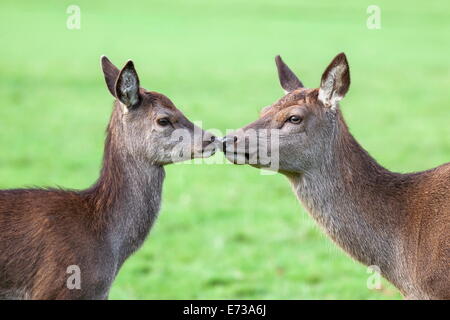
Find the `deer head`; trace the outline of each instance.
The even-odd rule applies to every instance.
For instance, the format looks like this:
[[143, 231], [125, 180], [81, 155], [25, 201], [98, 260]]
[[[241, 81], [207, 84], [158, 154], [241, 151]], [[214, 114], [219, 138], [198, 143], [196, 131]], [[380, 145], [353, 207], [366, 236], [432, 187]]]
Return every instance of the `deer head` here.
[[[304, 172], [319, 164], [329, 150], [336, 128], [341, 120], [339, 108], [339, 102], [347, 93], [350, 83], [349, 68], [345, 54], [340, 52], [332, 61], [323, 74], [319, 88], [313, 89], [305, 88], [302, 83], [283, 61], [280, 56], [275, 57], [280, 83], [286, 94], [273, 104], [262, 109], [259, 119], [223, 138], [223, 150], [228, 160], [237, 164], [248, 164], [258, 167], [269, 167], [274, 165], [269, 161], [262, 161], [261, 152], [261, 145], [265, 145], [267, 156], [273, 158], [275, 145], [278, 153], [277, 162], [277, 169], [281, 172]], [[257, 143], [250, 141], [256, 137], [258, 139]]]
[[138, 76], [132, 61], [128, 61], [121, 70], [115, 67], [107, 57], [102, 56], [101, 61], [106, 83], [110, 92], [116, 100], [113, 115], [108, 129], [115, 139], [121, 142], [121, 152], [126, 153], [127, 156], [136, 157], [157, 165], [162, 165], [199, 157], [207, 157], [213, 155], [215, 151], [215, 137], [196, 126], [184, 116], [182, 112], [175, 107], [171, 100], [162, 94], [141, 88]]

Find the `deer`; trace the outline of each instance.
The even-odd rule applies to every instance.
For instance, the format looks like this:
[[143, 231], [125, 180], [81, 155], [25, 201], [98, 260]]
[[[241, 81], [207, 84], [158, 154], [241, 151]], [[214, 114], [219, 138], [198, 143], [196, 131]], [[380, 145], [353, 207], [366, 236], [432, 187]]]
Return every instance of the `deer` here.
[[[331, 62], [322, 75], [319, 88], [307, 88], [278, 55], [275, 59], [280, 83], [286, 94], [274, 103], [262, 109], [257, 120], [222, 137], [222, 151], [230, 162], [241, 165], [246, 164], [256, 168], [275, 171], [287, 177], [294, 193], [310, 215], [332, 240], [355, 260], [367, 266], [377, 266], [382, 276], [394, 285], [406, 299], [450, 299], [450, 162], [426, 171], [402, 174], [390, 171], [376, 162], [351, 134], [340, 109], [340, 102], [349, 90], [350, 82], [349, 66], [345, 53], [340, 53]], [[278, 160], [277, 166], [272, 166], [271, 161], [262, 161], [263, 157], [259, 154], [261, 142], [266, 146], [268, 158]], [[249, 141], [252, 132], [256, 132], [260, 142], [252, 145]], [[276, 145], [268, 142], [276, 136], [278, 140]]]
[[[106, 56], [101, 56], [101, 63], [107, 87], [114, 99], [113, 109], [107, 129], [102, 166], [98, 180], [86, 190], [69, 190], [50, 188], [0, 190], [0, 299], [107, 299], [112, 284], [125, 260], [142, 245], [157, 218], [161, 203], [161, 195], [165, 173], [164, 166], [172, 163], [195, 158], [205, 158], [213, 155], [216, 149], [215, 136], [201, 129], [186, 118], [165, 95], [142, 88], [133, 61], [129, 60], [120, 71]], [[76, 276], [75, 271], [79, 272], [78, 285]]]

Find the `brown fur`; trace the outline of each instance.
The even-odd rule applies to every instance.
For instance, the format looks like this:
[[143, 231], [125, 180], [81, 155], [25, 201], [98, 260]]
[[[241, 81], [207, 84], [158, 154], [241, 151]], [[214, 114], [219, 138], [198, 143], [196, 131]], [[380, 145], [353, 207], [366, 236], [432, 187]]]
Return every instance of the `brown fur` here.
[[[339, 54], [323, 73], [320, 89], [304, 89], [300, 81], [294, 81], [292, 72], [280, 72], [280, 68], [286, 69], [281, 59], [276, 61], [283, 89], [292, 88], [293, 82], [299, 85], [272, 105], [263, 109], [259, 119], [225, 138], [224, 151], [230, 142], [236, 145], [245, 138], [246, 130], [280, 129], [279, 151], [279, 171], [288, 177], [297, 196], [312, 216], [334, 241], [353, 257], [364, 264], [378, 266], [384, 276], [396, 286], [409, 299], [450, 299], [450, 163], [422, 172], [403, 174], [391, 172], [380, 165], [362, 148], [350, 133], [337, 103], [346, 93], [350, 84], [349, 67], [344, 54]], [[297, 124], [288, 123], [292, 112], [303, 120]], [[248, 159], [250, 150], [237, 150], [230, 148], [236, 153], [247, 152]], [[228, 159], [235, 162], [236, 157], [230, 152]], [[258, 163], [254, 167], [265, 167]]]
[[[107, 131], [102, 168], [99, 179], [87, 190], [35, 189], [0, 190], [0, 299], [105, 299], [116, 275], [125, 260], [141, 246], [158, 215], [164, 176], [164, 165], [172, 163], [172, 150], [181, 143], [200, 151], [197, 156], [204, 156], [205, 149], [213, 155], [215, 148], [209, 148], [215, 137], [197, 128], [206, 141], [183, 142], [173, 142], [170, 135], [176, 129], [187, 130], [190, 135], [194, 134], [195, 126], [164, 95], [138, 87], [139, 81], [132, 62], [128, 62], [120, 72], [106, 57], [102, 57], [102, 65], [108, 90], [116, 99]], [[81, 289], [67, 288], [66, 282], [71, 274], [67, 273], [67, 267], [77, 265], [81, 272]], [[169, 119], [170, 125], [157, 125], [160, 118]]]

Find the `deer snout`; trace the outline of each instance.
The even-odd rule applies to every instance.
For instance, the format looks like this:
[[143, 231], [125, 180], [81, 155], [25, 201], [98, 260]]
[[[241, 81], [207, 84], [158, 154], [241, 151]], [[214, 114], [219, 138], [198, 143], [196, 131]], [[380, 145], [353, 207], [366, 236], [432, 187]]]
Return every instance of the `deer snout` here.
[[[208, 157], [214, 155], [218, 147], [217, 142], [217, 138], [212, 134], [208, 132], [203, 132], [201, 143], [197, 143], [198, 147], [196, 153], [198, 153], [203, 157]], [[201, 145], [201, 150], [199, 150], [199, 149]], [[196, 140], [199, 142], [201, 141]]]
[[229, 135], [231, 136], [226, 136], [221, 139], [222, 150], [225, 154], [226, 152], [227, 146], [233, 145], [234, 146], [238, 139], [238, 137], [234, 135]]
[[216, 144], [215, 143], [217, 139], [214, 135], [208, 132], [205, 132], [204, 137], [202, 142], [203, 146], [203, 150], [204, 149], [208, 147], [211, 147], [212, 144]]
[[226, 136], [222, 139], [222, 150], [226, 158], [230, 161], [235, 164], [257, 164], [259, 160], [258, 155], [258, 136], [254, 134], [250, 131], [246, 131], [239, 129], [233, 133]]

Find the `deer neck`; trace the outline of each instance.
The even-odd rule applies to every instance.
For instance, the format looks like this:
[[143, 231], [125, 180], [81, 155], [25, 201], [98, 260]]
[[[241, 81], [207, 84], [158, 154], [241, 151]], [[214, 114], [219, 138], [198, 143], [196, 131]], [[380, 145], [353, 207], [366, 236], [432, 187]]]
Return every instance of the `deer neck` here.
[[162, 188], [165, 173], [162, 166], [151, 165], [137, 162], [133, 164], [128, 160], [124, 173], [121, 190], [121, 195], [118, 196], [118, 201], [112, 204], [110, 211], [111, 218], [109, 226], [109, 235], [111, 242], [118, 252], [120, 260], [124, 261], [127, 257], [139, 248], [144, 241], [156, 219], [160, 208]]
[[332, 139], [329, 151], [325, 153], [323, 161], [319, 166], [306, 172], [290, 175], [288, 177], [297, 196], [315, 220], [321, 225], [334, 241], [352, 256], [366, 265], [375, 265], [380, 267], [382, 273], [393, 282], [395, 277], [391, 273], [396, 269], [393, 265], [399, 248], [399, 227], [401, 222], [403, 195], [408, 184], [402, 175], [390, 172], [379, 165], [353, 138], [342, 121], [338, 126], [337, 135]]
[[123, 151], [127, 149], [121, 144], [121, 139], [110, 125], [106, 140], [102, 170], [97, 182], [88, 192], [90, 202], [93, 207], [95, 226], [108, 242], [113, 249], [113, 253], [119, 261], [119, 267], [127, 257], [140, 247], [157, 217], [160, 208], [162, 188], [165, 172], [162, 166], [149, 163], [146, 159], [135, 157]]

